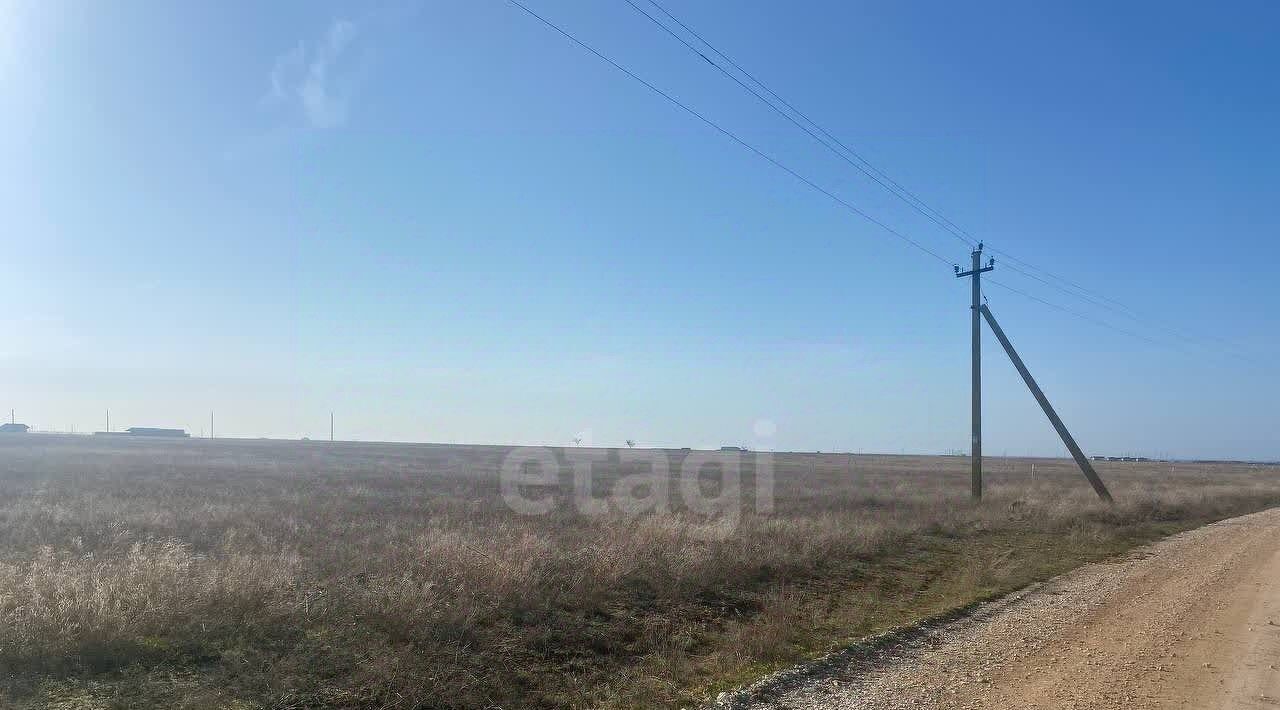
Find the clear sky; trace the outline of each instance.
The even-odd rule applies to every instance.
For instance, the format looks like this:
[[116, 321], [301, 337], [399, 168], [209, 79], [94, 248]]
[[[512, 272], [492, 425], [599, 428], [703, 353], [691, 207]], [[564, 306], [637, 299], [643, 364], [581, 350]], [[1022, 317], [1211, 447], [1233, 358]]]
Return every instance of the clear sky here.
[[[940, 452], [968, 448], [969, 292], [947, 266], [911, 249], [685, 114], [502, 0], [432, 0], [375, 5], [332, 2], [102, 3], [0, 1], [0, 285], [0, 405], [31, 425], [92, 431], [110, 408], [113, 426], [184, 426], [198, 435], [215, 409], [219, 435], [324, 437], [334, 409], [340, 438], [510, 443], [570, 443], [717, 446], [727, 442], [782, 449]], [[1280, 80], [1280, 7], [1271, 2], [899, 2], [665, 0], [673, 13], [932, 206], [990, 245], [1132, 307], [1141, 321], [1077, 300], [997, 264], [996, 280], [1156, 341], [1135, 339], [994, 287], [990, 305], [1087, 452], [1280, 458], [1277, 309]], [[755, 100], [620, 0], [525, 0], [534, 9], [806, 176], [958, 263], [967, 249]], [[990, 334], [985, 335], [987, 452], [1054, 454], [1062, 447]]]

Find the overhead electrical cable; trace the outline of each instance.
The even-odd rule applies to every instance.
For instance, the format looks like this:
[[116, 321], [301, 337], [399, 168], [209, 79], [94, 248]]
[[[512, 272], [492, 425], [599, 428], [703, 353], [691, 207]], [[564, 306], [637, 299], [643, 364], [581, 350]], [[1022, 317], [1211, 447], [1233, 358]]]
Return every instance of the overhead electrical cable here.
[[[669, 20], [752, 83], [759, 87], [758, 91], [711, 58], [686, 38], [642, 8], [633, 0], [623, 1], [712, 66], [865, 175], [954, 237], [971, 247], [979, 243], [976, 238], [876, 166], [858, 152], [784, 98], [656, 0], [646, 0]], [[1131, 307], [996, 248], [986, 245], [988, 250], [1013, 263], [1004, 265], [1016, 272], [1093, 306], [1100, 307], [1122, 315], [1142, 325], [1168, 333], [1184, 341], [1220, 347], [1221, 343], [1209, 342], [1152, 319], [1142, 317]], [[1230, 353], [1242, 359], [1253, 361], [1238, 353]]]
[[[971, 246], [976, 245], [979, 240], [873, 164], [864, 156], [805, 114], [743, 67], [730, 56], [711, 43], [702, 35], [668, 10], [656, 0], [647, 0], [660, 12], [770, 96], [862, 164], [866, 169], [881, 178], [875, 181], [883, 186], [887, 184], [893, 187], [889, 191], [929, 216], [932, 221]], [[1029, 268], [1040, 272], [1081, 292], [1121, 307], [1124, 305], [1053, 274], [987, 244], [988, 250]], [[633, 0], [623, 0], [688, 46], [686, 41], [650, 15], [637, 7]], [[724, 68], [716, 64], [694, 47], [689, 47], [705, 60], [724, 73]], [[776, 105], [770, 104], [775, 111], [780, 111]], [[743, 83], [731, 75], [738, 84]]]
[[1084, 287], [1070, 280], [1060, 277], [1049, 271], [1029, 263], [997, 248], [987, 245], [988, 250], [1027, 269], [1035, 271], [1050, 279], [1077, 291], [1081, 294], [1109, 303], [1116, 307], [1124, 309], [1133, 314], [1133, 309], [1118, 301]]
[[[583, 41], [518, 0], [506, 0], [511, 4], [573, 43], [762, 159], [908, 245], [945, 264], [954, 266], [954, 261], [948, 259], [786, 165]], [[992, 247], [992, 251], [1026, 268], [1009, 267], [1014, 271], [1094, 305], [1106, 307], [1101, 301], [1112, 304], [1111, 310], [1142, 322], [1140, 318], [1121, 303], [1097, 294]], [[1117, 326], [989, 278], [987, 282], [1053, 309], [1124, 335], [1161, 347], [1178, 347]], [[932, 211], [940, 221], [949, 224], [955, 231], [951, 233], [963, 240], [972, 239], [965, 232], [872, 166], [837, 139], [792, 107], [795, 113], [867, 165], [868, 169], [877, 173], [884, 181], [877, 180], [883, 187], [887, 183], [898, 187], [902, 193], [890, 189], [895, 194], [912, 196], [924, 210]], [[775, 97], [774, 93], [743, 70], [727, 56], [717, 50], [655, 2], [649, 1], [749, 78]], [[706, 55], [676, 35], [686, 46], [769, 105], [774, 105], [709, 59]], [[828, 143], [783, 112], [791, 121], [828, 148], [834, 150]], [[670, 29], [629, 0], [623, 0], [670, 33]], [[1066, 285], [1058, 286], [1043, 278], [1030, 273], [1024, 269], [1032, 269]], [[1190, 337], [1169, 329], [1173, 334], [1186, 339]], [[1234, 352], [1230, 353], [1250, 362], [1255, 362]], [[783, 99], [777, 97], [780, 102], [790, 107]]]
[[1085, 296], [1071, 290], [1067, 287], [1049, 279], [1038, 275], [1017, 265], [1021, 262], [1012, 259], [1002, 265], [1008, 269], [1063, 293], [1080, 298], [1091, 304], [1131, 318], [1137, 318], [1132, 312], [1126, 309], [1113, 305], [1107, 301]]
[[[1084, 300], [1106, 309], [1153, 329], [1161, 331], [1185, 343], [1207, 348], [1214, 352], [1228, 355], [1253, 364], [1258, 364], [1256, 360], [1224, 345], [1222, 341], [1187, 334], [1179, 329], [1164, 325], [1154, 320], [1141, 318], [1128, 309], [1115, 306], [1102, 301], [1096, 301], [1090, 298]], [[1006, 263], [1005, 267], [1026, 277], [1046, 285], [1069, 295], [1077, 295], [1055, 283], [1016, 266]]]
[[990, 284], [1014, 293], [1061, 312], [1066, 313], [1080, 319], [1142, 341], [1162, 347], [1174, 347], [1186, 353], [1186, 351], [1171, 343], [1157, 340], [1113, 325], [1105, 321], [1080, 313], [1072, 309], [1044, 299], [1019, 289], [1000, 282], [988, 277], [983, 279], [983, 284]]
[[948, 266], [952, 266], [955, 262], [946, 258], [891, 226], [859, 208], [848, 201], [804, 176], [694, 109], [581, 40], [558, 25], [534, 11], [519, 0], [506, 0], [511, 4], [571, 41], [579, 47], [595, 56], [697, 119], [751, 152], [815, 190], [893, 236]]
[[[792, 112], [785, 111], [754, 88], [710, 58], [690, 42], [631, 0], [623, 1], [724, 75], [736, 83], [778, 114], [799, 128], [842, 160], [897, 197], [913, 209], [933, 222], [970, 248], [976, 246], [976, 241], [964, 234], [922, 202], [841, 142], [744, 70], [731, 59], [711, 45], [656, 3], [656, 7], [775, 99]], [[858, 163], [835, 146], [833, 142], [858, 159]], [[818, 132], [811, 129], [796, 117], [814, 126]]]

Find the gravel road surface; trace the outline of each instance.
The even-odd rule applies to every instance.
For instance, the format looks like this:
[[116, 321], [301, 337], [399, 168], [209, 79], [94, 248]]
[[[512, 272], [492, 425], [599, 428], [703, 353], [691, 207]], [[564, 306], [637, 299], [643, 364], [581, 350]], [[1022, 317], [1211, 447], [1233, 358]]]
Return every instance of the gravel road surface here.
[[913, 708], [1081, 710], [1171, 708], [1201, 710], [1280, 709], [1280, 508], [1223, 522], [1169, 538], [1115, 561], [1090, 565], [1039, 586], [983, 606], [971, 614], [841, 652], [813, 664], [780, 674], [740, 693], [722, 696], [715, 706], [737, 710], [895, 710]]

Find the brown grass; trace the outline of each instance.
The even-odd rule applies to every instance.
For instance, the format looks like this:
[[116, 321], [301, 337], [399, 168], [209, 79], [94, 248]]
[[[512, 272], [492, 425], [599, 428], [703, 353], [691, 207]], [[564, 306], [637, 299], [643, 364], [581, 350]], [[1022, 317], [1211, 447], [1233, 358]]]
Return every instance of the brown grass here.
[[[589, 517], [563, 504], [547, 516], [518, 516], [501, 503], [497, 475], [503, 448], [260, 442], [155, 441], [30, 435], [0, 439], [0, 705], [23, 707], [364, 708], [681, 707], [773, 669], [874, 632], [963, 606], [1170, 532], [1280, 503], [1280, 470], [1247, 465], [1109, 464], [1100, 467], [1120, 502], [1114, 508], [1100, 505], [1067, 461], [990, 460], [988, 500], [980, 507], [967, 503], [967, 461], [953, 458], [793, 455], [780, 458], [773, 515], [745, 514], [735, 525], [682, 512]], [[605, 487], [626, 470], [605, 465], [600, 473]]]

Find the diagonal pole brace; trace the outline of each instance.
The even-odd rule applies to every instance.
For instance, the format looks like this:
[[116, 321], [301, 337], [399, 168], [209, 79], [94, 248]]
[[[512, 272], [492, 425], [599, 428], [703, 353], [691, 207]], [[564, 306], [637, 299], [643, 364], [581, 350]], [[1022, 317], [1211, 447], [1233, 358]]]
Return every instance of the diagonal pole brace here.
[[1063, 423], [1021, 359], [1001, 328], [996, 321], [988, 306], [984, 304], [980, 306], [980, 311], [1028, 387], [1099, 497], [1109, 503], [1114, 502], [1111, 494]]

